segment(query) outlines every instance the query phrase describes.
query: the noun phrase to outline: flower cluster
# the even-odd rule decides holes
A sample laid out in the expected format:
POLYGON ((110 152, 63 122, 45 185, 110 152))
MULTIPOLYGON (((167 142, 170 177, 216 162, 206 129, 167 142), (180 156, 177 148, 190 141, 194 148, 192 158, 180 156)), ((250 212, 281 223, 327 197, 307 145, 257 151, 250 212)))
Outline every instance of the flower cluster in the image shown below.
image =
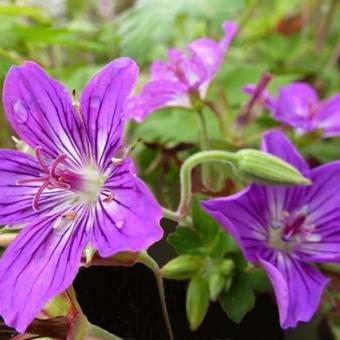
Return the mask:
POLYGON ((126 116, 131 119, 141 122, 152 112, 163 107, 170 106, 191 107, 191 94, 195 94, 203 98, 206 94, 209 84, 223 62, 224 55, 228 48, 238 29, 237 25, 233 22, 227 21, 223 23, 224 38, 219 42, 206 38, 201 38, 194 41, 189 44, 184 52, 177 49, 170 49, 168 52, 168 63, 161 60, 155 61, 151 66, 151 81, 145 84, 140 94, 132 98, 129 102, 126 109, 126 116))
MULTIPOLYGON (((130 97, 138 77, 138 67, 132 59, 125 57, 114 60, 93 76, 82 92, 79 103, 73 103, 65 87, 50 77, 37 63, 29 62, 10 68, 3 85, 3 102, 9 123, 22 141, 29 147, 29 153, 0 148, 0 224, 19 233, 0 258, 0 313, 6 324, 23 333, 52 297, 64 292, 72 283, 83 261, 88 261, 89 253, 103 259, 121 252, 140 253, 130 255, 131 263, 164 235, 159 221, 164 216, 177 221, 181 230, 176 236, 181 246, 191 244, 180 239, 191 236, 191 243, 197 244, 202 241, 193 231, 200 219, 189 217, 192 192, 191 170, 197 165, 210 161, 226 163, 236 174, 232 179, 232 195, 202 201, 200 212, 205 211, 223 227, 223 231, 211 224, 200 226, 204 238, 220 232, 219 240, 205 252, 200 243, 200 249, 173 262, 163 272, 170 278, 191 279, 187 301, 187 312, 192 330, 202 322, 210 300, 216 301, 223 290, 228 293, 236 272, 234 260, 222 249, 211 255, 213 246, 224 246, 224 231, 235 239, 246 261, 264 269, 275 293, 282 328, 294 327, 301 321, 309 321, 317 311, 324 291, 330 279, 323 275, 317 264, 340 262, 340 161, 335 161, 312 168, 281 130, 262 131, 262 150, 245 149, 235 151, 241 144, 234 143, 232 150, 208 150, 209 142, 199 152, 183 161, 177 159, 180 169, 181 198, 176 212, 161 207, 147 186, 137 175, 130 153, 124 152, 123 133, 125 121, 131 119, 141 123, 152 112, 164 107, 179 106, 195 110, 195 103, 213 110, 221 121, 222 116, 213 103, 205 100, 208 87, 223 62, 223 58, 239 28, 234 22, 225 21, 223 25, 224 37, 219 41, 203 38, 191 42, 184 51, 173 49, 168 50, 168 62, 157 60, 151 65, 151 80, 144 85, 140 94, 130 97), (203 290, 197 303, 194 292, 203 290), (210 258, 201 262, 202 253, 210 258)), ((340 93, 326 100, 320 100, 315 90, 306 83, 296 82, 280 87, 276 99, 265 88, 270 78, 267 73, 258 86, 246 85, 242 90, 252 96, 246 115, 255 103, 271 110, 275 119, 295 129, 298 134, 320 131, 319 137, 340 136, 340 93)), ((154 262, 145 259, 140 261, 155 267, 154 262)), ((159 280, 161 272, 157 266, 156 273, 159 280)), ((254 120, 245 119, 244 126, 254 120)), ((203 109, 198 111, 204 121, 203 109)))
MULTIPOLYGON (((279 88, 278 94, 277 98, 272 97, 267 90, 262 92, 261 99, 267 109, 271 111, 275 119, 289 126, 294 128, 297 134, 302 134, 320 130, 323 137, 339 136, 340 132, 340 93, 326 100, 320 100, 315 90, 308 84, 300 82, 296 82, 279 88)), ((255 90, 255 85, 246 85, 242 90, 248 94, 253 95, 255 90)))

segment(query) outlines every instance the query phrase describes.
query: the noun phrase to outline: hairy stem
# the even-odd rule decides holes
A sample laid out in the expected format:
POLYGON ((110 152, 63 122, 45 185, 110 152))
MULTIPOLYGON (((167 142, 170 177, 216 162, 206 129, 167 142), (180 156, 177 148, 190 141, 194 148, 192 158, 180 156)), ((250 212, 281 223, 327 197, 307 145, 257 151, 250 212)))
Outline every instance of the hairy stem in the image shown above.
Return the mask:
POLYGON ((214 161, 227 163, 231 165, 236 161, 236 155, 230 152, 217 150, 212 150, 210 151, 202 151, 195 154, 186 159, 183 164, 180 171, 180 178, 181 190, 180 203, 177 212, 177 214, 180 219, 184 217, 188 212, 191 200, 191 173, 193 168, 198 165, 202 163, 214 161))

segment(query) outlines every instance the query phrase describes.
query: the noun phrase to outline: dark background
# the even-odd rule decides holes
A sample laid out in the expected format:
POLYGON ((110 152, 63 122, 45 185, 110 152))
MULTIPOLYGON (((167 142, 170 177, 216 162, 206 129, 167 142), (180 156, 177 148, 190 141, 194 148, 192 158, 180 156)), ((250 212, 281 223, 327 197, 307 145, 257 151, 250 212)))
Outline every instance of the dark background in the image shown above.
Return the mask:
MULTIPOLYGON (((132 267, 92 267, 80 270, 74 284, 78 299, 85 314, 91 322, 125 339, 141 339, 149 340, 168 339, 160 304, 156 282, 153 273, 143 265, 138 264, 132 267)), ((191 332, 186 318, 185 305, 186 281, 165 280, 165 288, 168 308, 176 340, 177 339, 195 340, 224 339, 269 339, 278 340, 283 339, 283 332, 279 326, 277 308, 269 295, 259 296, 254 310, 249 313, 242 322, 238 325, 230 321, 218 303, 212 303, 206 318, 203 323, 197 331, 191 332)), ((164 264, 176 254, 166 242, 166 236, 162 241, 153 246, 149 252, 156 259, 160 266, 164 264)), ((174 230, 175 226, 170 221, 163 219, 162 224, 166 234, 174 230)))

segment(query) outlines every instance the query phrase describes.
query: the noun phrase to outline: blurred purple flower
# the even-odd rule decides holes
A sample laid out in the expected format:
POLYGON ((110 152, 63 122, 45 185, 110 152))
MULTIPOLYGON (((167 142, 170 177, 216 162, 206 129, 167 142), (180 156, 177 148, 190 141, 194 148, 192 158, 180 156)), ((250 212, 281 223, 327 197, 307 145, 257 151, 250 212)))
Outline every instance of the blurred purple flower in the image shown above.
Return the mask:
POLYGON ((134 86, 139 71, 134 61, 128 58, 121 58, 113 61, 94 76, 86 86, 81 96, 79 112, 74 109, 66 89, 59 83, 47 75, 42 68, 32 62, 27 62, 21 67, 12 67, 5 80, 3 94, 4 105, 10 122, 20 137, 36 151, 36 157, 17 151, 0 149, 0 224, 24 224, 24 228, 5 252, 0 261, 0 313, 7 324, 22 332, 50 298, 59 293, 69 286, 77 273, 84 248, 89 244, 97 250, 101 256, 106 257, 121 251, 137 251, 145 249, 163 236, 159 223, 162 214, 159 205, 143 182, 137 177, 131 160, 127 158, 120 161, 114 158, 122 142, 122 112, 127 99, 134 86))
POLYGON ((237 241, 246 259, 251 262, 259 262, 265 269, 274 289, 279 310, 281 327, 286 328, 296 326, 299 321, 309 321, 313 316, 319 304, 323 290, 329 281, 320 272, 317 268, 309 263, 340 262, 340 161, 335 161, 310 170, 308 166, 291 143, 281 132, 271 131, 265 135, 262 146, 263 150, 277 156, 293 165, 314 183, 310 186, 277 187, 252 184, 241 192, 229 197, 208 200, 202 203, 202 207, 222 225, 237 241))
MULTIPOLYGON (((277 99, 273 98, 266 90, 261 94, 261 100, 264 104, 273 114, 274 118, 294 128, 298 134, 311 132, 319 129, 323 131, 323 137, 330 137, 340 135, 340 93, 326 100, 321 101, 316 92, 310 85, 300 82, 296 82, 285 86, 280 87, 277 99)), ((250 95, 254 95, 255 85, 246 85, 242 90, 250 95)))
POLYGON ((236 23, 227 21, 223 23, 224 37, 220 42, 207 38, 201 38, 196 40, 189 44, 184 52, 177 49, 170 49, 168 52, 168 63, 161 60, 154 61, 151 67, 151 81, 145 84, 140 94, 130 99, 127 106, 126 112, 126 116, 139 122, 142 122, 148 114, 162 107, 171 106, 191 107, 190 96, 191 92, 197 92, 201 97, 205 96, 209 84, 223 62, 224 55, 228 48, 238 29, 236 23))

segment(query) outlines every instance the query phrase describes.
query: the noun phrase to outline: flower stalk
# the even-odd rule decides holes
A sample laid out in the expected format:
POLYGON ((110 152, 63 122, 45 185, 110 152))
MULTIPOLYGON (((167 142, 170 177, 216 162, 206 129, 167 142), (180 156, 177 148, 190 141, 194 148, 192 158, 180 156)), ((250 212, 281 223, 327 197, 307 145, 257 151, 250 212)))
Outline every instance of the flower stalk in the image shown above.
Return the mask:
POLYGON ((181 186, 180 193, 180 202, 176 212, 170 212, 169 210, 163 209, 164 216, 177 221, 181 221, 187 214, 189 210, 191 199, 191 173, 194 167, 200 164, 208 162, 222 162, 228 164, 232 169, 236 175, 246 180, 264 184, 279 185, 309 185, 310 181, 302 176, 299 171, 284 161, 267 153, 257 150, 245 149, 235 153, 219 150, 201 151, 191 156, 184 161, 180 170, 180 182, 181 186))
POLYGON ((146 251, 142 251, 139 255, 137 262, 144 264, 147 267, 154 273, 156 279, 161 305, 162 311, 166 326, 168 334, 170 340, 175 340, 174 336, 169 315, 166 302, 164 286, 162 277, 160 269, 157 263, 146 251))

